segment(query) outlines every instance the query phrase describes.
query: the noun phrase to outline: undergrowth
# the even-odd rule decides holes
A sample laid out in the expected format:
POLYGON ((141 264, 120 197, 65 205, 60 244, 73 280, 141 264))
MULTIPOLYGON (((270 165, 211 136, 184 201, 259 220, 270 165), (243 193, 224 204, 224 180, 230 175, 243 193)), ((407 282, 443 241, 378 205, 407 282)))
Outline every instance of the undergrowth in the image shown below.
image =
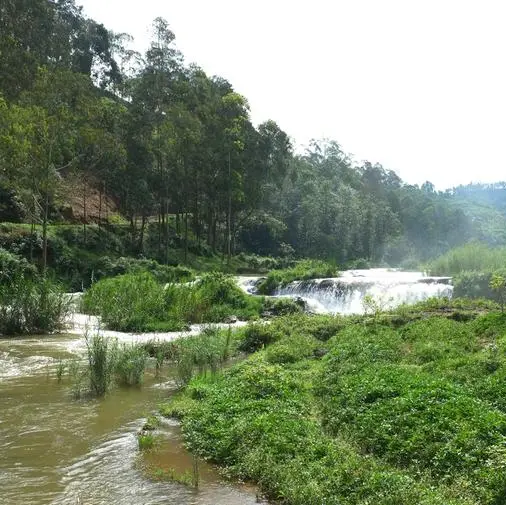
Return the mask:
POLYGON ((162 413, 180 418, 186 443, 197 455, 225 466, 232 476, 256 481, 269 496, 288 504, 395 505, 415 504, 434 505, 500 505, 506 502, 506 366, 506 317, 483 303, 473 304, 468 301, 431 301, 410 308, 404 307, 378 317, 295 316, 277 319, 269 325, 255 325, 245 329, 238 338, 238 348, 254 353, 245 361, 213 374, 194 376, 183 391, 161 408, 162 413))

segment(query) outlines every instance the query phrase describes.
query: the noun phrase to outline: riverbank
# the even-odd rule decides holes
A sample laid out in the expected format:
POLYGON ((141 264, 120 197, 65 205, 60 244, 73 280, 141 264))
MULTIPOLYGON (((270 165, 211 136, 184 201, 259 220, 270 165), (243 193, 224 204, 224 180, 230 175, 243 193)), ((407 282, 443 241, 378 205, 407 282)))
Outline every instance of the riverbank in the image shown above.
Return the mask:
POLYGON ((355 505, 366 503, 388 504, 463 505, 500 505, 506 498, 506 476, 496 470, 505 464, 506 408, 504 402, 506 363, 505 316, 499 312, 490 312, 482 305, 437 306, 432 303, 399 310, 395 313, 346 318, 290 317, 263 328, 263 345, 246 361, 216 375, 195 377, 180 396, 162 407, 163 414, 181 418, 185 441, 197 455, 225 466, 230 474, 257 482, 269 496, 293 505, 319 503, 355 505))

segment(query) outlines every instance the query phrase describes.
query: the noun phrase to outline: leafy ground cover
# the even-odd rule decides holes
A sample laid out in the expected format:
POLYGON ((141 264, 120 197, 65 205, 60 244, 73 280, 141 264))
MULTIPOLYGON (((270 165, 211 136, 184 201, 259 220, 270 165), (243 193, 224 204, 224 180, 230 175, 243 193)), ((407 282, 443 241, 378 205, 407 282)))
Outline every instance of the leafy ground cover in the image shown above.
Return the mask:
POLYGON ((187 445, 199 456, 223 465, 231 475, 258 482, 266 494, 287 504, 353 504, 498 505, 506 503, 506 318, 501 312, 486 309, 487 304, 456 301, 448 303, 430 301, 415 307, 373 317, 341 317, 300 315, 277 319, 270 325, 255 325, 244 330, 237 343, 238 348, 253 353, 245 361, 213 374, 194 376, 183 391, 161 409, 165 414, 180 417, 187 445))

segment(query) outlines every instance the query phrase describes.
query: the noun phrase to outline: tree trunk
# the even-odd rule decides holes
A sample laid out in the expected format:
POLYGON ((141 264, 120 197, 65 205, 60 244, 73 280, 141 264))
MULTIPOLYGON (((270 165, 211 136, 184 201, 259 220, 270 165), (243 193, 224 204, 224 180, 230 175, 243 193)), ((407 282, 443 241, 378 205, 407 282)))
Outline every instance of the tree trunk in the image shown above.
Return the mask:
POLYGON ((44 208, 42 228, 43 234, 42 247, 43 251, 43 275, 46 276, 47 264, 47 232, 48 216, 49 198, 49 194, 46 189, 45 196, 44 208))
POLYGON ((86 246, 87 238, 87 230, 86 226, 87 216, 87 210, 86 189, 86 179, 84 179, 83 186, 83 233, 84 243, 86 246))
POLYGON ((146 217, 143 213, 141 220, 141 226, 139 236, 139 240, 137 250, 138 248, 138 252, 140 255, 143 251, 143 247, 144 237, 146 222, 146 217))
POLYGON ((102 214, 102 196, 103 184, 100 184, 99 199, 98 219, 98 225, 99 229, 101 228, 102 214))
POLYGON ((228 159, 228 202, 227 225, 227 264, 230 265, 231 255, 231 208, 232 204, 231 187, 232 183, 231 178, 231 154, 229 150, 228 159))

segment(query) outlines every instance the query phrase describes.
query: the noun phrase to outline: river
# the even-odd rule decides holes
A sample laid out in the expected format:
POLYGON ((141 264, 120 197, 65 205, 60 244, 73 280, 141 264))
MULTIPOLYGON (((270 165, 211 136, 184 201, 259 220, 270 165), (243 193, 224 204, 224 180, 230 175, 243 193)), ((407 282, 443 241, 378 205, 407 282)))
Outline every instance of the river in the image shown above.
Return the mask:
POLYGON ((198 504, 247 505, 256 503, 255 489, 226 482, 213 467, 201 462, 199 468, 201 483, 198 490, 177 483, 150 481, 139 468, 139 458, 145 458, 160 467, 174 469, 180 473, 192 470, 192 459, 183 447, 178 424, 167 421, 162 424, 160 434, 162 441, 159 449, 142 457, 139 452, 136 434, 158 403, 172 394, 174 387, 168 367, 159 378, 148 372, 143 388, 114 389, 106 398, 98 400, 78 401, 71 399, 69 379, 58 382, 55 371, 59 360, 75 356, 83 347, 82 336, 47 336, 0 340, 0 439, 2 443, 0 454, 0 503, 7 505, 40 505, 44 504, 67 505, 113 505, 198 504))
MULTIPOLYGON (((61 360, 82 356, 85 349, 84 330, 97 331, 97 318, 75 314, 70 321, 69 335, 0 339, 0 439, 2 443, 0 454, 0 503, 7 505, 116 505, 160 505, 164 504, 193 505, 247 505, 257 503, 255 488, 229 483, 212 466, 200 463, 201 485, 196 489, 172 482, 156 482, 148 479, 140 469, 139 458, 144 458, 161 467, 181 473, 192 469, 192 459, 183 447, 178 423, 164 421, 160 434, 163 441, 159 450, 143 455, 139 453, 136 434, 158 403, 173 394, 175 387, 168 367, 157 378, 152 369, 147 375, 142 388, 115 389, 103 399, 78 401, 71 398, 69 379, 56 380, 56 368, 61 360)), ((312 312, 345 313, 362 312, 364 297, 369 295, 388 306, 425 299, 432 296, 452 296, 448 278, 429 278, 418 272, 410 273, 377 269, 345 272, 338 278, 295 282, 277 291, 276 296, 295 296, 304 298, 312 312)), ((105 336, 114 337, 123 342, 138 342, 155 338, 171 340, 181 335, 176 333, 138 335, 104 331, 105 336)), ((239 285, 247 291, 252 291, 258 278, 239 278, 239 285)), ((198 333, 201 328, 195 325, 186 335, 198 333)))

